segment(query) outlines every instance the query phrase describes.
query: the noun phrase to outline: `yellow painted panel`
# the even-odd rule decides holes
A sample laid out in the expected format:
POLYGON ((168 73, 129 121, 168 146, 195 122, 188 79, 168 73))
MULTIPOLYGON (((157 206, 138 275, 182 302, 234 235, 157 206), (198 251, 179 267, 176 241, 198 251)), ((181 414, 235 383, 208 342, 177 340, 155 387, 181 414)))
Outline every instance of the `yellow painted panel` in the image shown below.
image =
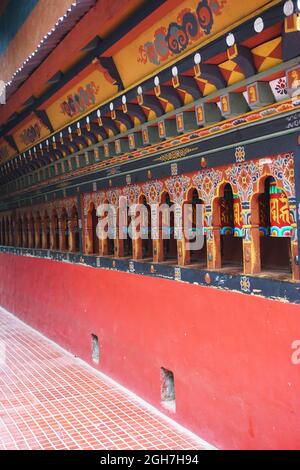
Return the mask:
POLYGON ((186 0, 158 22, 151 26, 130 44, 113 56, 125 87, 131 86, 143 78, 165 67, 168 63, 216 35, 223 32, 227 28, 270 2, 263 0, 252 0, 248 2, 233 0, 209 0, 205 2, 197 0, 186 0))
POLYGON ((1 139, 0 142, 0 164, 2 164, 4 163, 16 155, 17 152, 3 139, 1 139))
POLYGON ((33 145, 37 142, 46 137, 50 134, 49 129, 37 118, 33 118, 25 124, 18 128, 13 134, 15 141, 20 152, 25 150, 33 145))
POLYGON ((279 37, 260 45, 256 47, 251 51, 254 57, 254 60, 258 71, 260 72, 264 71, 281 63, 282 63, 282 39, 283 38, 279 37))
POLYGON ((111 78, 106 78, 102 72, 98 69, 96 69, 75 85, 68 90, 65 94, 61 96, 47 107, 46 111, 53 127, 56 130, 79 118, 79 117, 95 107, 113 95, 117 92, 117 86, 113 84, 111 78))

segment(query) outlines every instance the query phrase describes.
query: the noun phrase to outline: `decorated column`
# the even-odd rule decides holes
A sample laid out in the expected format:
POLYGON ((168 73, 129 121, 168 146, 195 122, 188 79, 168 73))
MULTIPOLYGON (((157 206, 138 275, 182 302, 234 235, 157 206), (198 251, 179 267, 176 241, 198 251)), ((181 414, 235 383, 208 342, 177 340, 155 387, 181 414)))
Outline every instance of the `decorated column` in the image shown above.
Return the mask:
POLYGON ((190 263, 190 253, 187 249, 187 241, 184 234, 183 219, 182 213, 183 209, 183 205, 186 195, 187 190, 190 184, 190 177, 182 175, 177 175, 173 177, 166 180, 166 186, 168 191, 171 196, 174 203, 174 232, 175 240, 177 240, 177 261, 180 266, 184 266, 190 263))
MULTIPOLYGON (((163 182, 156 180, 147 182, 143 185, 142 189, 151 210, 151 235, 153 251, 153 262, 156 263, 163 261, 163 247, 162 232, 159 221, 159 201, 161 194, 163 186, 163 182)), ((151 178, 151 172, 148 173, 149 178, 151 178)))

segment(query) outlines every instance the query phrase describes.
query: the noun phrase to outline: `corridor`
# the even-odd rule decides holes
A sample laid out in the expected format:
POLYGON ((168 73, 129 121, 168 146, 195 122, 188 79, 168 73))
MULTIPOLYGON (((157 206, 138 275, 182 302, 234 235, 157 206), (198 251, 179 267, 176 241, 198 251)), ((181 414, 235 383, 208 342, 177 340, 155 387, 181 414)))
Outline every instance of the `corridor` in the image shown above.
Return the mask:
POLYGON ((62 349, 3 309, 0 309, 0 450, 7 449, 104 449, 108 450, 143 449, 209 449, 208 445, 194 435, 169 420, 144 402, 89 366, 62 349))

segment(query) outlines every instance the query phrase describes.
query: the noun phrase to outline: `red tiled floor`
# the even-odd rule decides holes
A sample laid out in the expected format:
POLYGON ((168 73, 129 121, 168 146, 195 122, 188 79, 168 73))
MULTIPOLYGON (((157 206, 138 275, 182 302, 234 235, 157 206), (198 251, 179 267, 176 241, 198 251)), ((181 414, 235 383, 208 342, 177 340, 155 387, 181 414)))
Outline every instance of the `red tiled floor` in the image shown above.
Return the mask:
POLYGON ((148 449, 201 449, 210 448, 202 440, 169 420, 138 398, 117 385, 104 376, 60 348, 4 310, 0 308, 0 449, 148 449))

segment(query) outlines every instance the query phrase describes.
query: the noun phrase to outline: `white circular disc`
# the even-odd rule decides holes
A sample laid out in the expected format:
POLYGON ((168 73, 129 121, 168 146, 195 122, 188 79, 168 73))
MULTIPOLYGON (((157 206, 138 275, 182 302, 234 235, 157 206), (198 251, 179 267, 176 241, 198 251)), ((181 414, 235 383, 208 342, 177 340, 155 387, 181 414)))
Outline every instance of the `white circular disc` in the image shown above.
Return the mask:
POLYGON ((201 63, 201 56, 199 52, 195 54, 194 58, 194 62, 197 66, 198 65, 201 63))
POLYGON ((228 47, 232 47, 235 43, 235 38, 233 34, 234 33, 229 33, 226 38, 226 42, 228 47))
POLYGON ((262 18, 260 17, 256 19, 254 23, 254 28, 255 32, 259 33, 263 31, 264 27, 264 22, 262 18))
POLYGON ((284 12, 285 16, 289 16, 293 14, 294 10, 293 0, 289 0, 285 2, 283 10, 284 10, 284 12))

